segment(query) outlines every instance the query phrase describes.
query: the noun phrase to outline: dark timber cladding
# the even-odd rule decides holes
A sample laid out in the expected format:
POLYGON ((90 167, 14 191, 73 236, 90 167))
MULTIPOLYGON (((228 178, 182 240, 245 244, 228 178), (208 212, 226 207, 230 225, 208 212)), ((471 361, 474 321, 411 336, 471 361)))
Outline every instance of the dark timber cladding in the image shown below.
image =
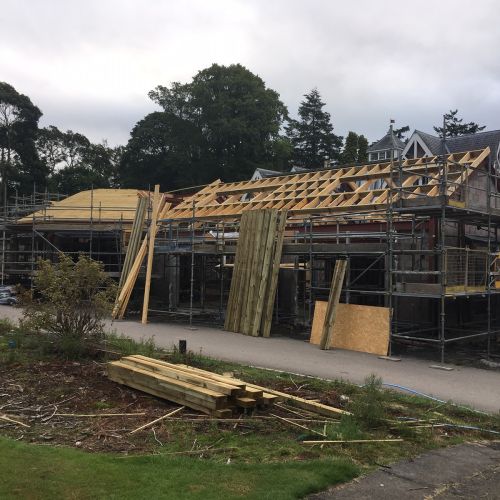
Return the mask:
POLYGON ((279 269, 287 214, 276 210, 256 210, 244 213, 241 219, 240 232, 226 314, 225 329, 231 331, 243 333, 254 336, 269 336, 270 330, 279 269))

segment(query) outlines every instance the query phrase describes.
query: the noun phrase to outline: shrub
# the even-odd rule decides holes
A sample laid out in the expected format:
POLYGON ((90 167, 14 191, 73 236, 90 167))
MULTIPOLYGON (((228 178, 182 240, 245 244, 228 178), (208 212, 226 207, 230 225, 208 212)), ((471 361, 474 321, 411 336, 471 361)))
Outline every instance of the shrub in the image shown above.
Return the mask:
POLYGON ((384 425, 387 417, 386 412, 386 396, 382 388, 382 379, 373 374, 365 378, 365 383, 359 395, 354 398, 350 408, 354 417, 361 427, 367 429, 373 429, 384 425))
POLYGON ((44 334, 51 340, 55 351, 67 357, 76 358, 86 354, 104 339, 104 318, 111 309, 116 293, 116 286, 103 270, 103 264, 81 255, 76 262, 62 253, 57 264, 44 260, 39 261, 32 292, 25 295, 22 303, 24 310, 21 327, 29 331, 44 334))
POLYGON ((0 336, 1 336, 13 331, 16 327, 12 321, 6 318, 4 319, 0 319, 0 336))

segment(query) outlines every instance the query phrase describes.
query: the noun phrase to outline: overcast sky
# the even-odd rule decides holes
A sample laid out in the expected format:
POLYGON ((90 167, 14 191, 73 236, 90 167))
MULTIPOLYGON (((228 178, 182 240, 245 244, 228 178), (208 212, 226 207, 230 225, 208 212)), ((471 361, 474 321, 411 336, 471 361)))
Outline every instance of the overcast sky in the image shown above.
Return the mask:
POLYGON ((317 86, 331 114, 336 132, 344 135, 349 129, 364 134, 373 141, 386 133, 390 117, 398 124, 430 132, 449 108, 458 108, 465 119, 476 121, 490 129, 500 128, 500 35, 498 2, 491 0, 419 0, 415 2, 380 0, 353 0, 341 2, 332 0, 84 0, 0 0, 0 80, 10 83, 20 92, 28 95, 43 112, 42 125, 54 124, 60 128, 82 132, 94 141, 109 140, 110 144, 126 143, 133 125, 156 106, 147 98, 147 92, 159 84, 167 85, 173 81, 187 82, 198 71, 214 63, 225 64, 240 63, 264 79, 267 85, 277 91, 293 116, 304 93, 317 86))

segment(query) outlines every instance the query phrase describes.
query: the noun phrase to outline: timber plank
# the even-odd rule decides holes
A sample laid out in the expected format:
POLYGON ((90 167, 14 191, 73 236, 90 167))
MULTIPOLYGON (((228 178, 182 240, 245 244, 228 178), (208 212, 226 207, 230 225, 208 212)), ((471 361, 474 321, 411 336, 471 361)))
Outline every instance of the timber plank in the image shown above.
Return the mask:
POLYGON ((264 302, 264 309, 262 317, 262 325, 261 329, 263 337, 269 337, 271 328, 274 305, 279 273, 282 252, 287 216, 287 211, 280 211, 277 227, 277 233, 272 262, 272 267, 270 273, 270 279, 267 287, 266 288, 266 294, 264 302))
POLYGON ((256 301, 265 270, 262 264, 262 255, 265 250, 265 243, 269 229, 271 212, 267 210, 256 211, 258 218, 254 236, 254 245, 252 255, 252 260, 250 266, 250 278, 248 286, 248 293, 245 313, 243 317, 243 322, 240 328, 240 333, 253 334, 253 326, 257 321, 255 308, 256 306, 256 301))
POLYGON ((209 379, 200 375, 191 373, 178 369, 158 364, 148 361, 140 359, 135 359, 131 357, 125 357, 120 360, 123 363, 140 368, 150 370, 173 379, 179 380, 196 386, 205 388, 230 396, 243 395, 243 390, 237 387, 209 379))
POLYGON ((142 314, 142 318, 141 323, 147 324, 149 301, 152 270, 154 250, 154 245, 156 234, 157 219, 160 207, 160 193, 159 188, 161 187, 157 184, 154 189, 153 207, 148 243, 147 261, 145 285, 144 294, 142 314))
POLYGON ((337 308, 339 301, 347 264, 347 260, 337 260, 335 263, 328 303, 320 344, 320 349, 329 349, 333 332, 337 308))
POLYGON ((187 406, 193 409, 209 415, 221 410, 212 410, 204 406, 191 401, 186 401, 182 398, 175 395, 166 397, 164 392, 158 389, 144 385, 133 379, 126 379, 113 372, 107 376, 112 380, 118 383, 155 396, 161 399, 166 399, 184 406, 187 406))
MULTIPOLYGON (((233 385, 241 389, 245 389, 246 385, 246 382, 233 378, 229 377, 225 377, 221 375, 184 364, 173 364, 160 360, 154 360, 155 363, 159 364, 163 364, 167 366, 172 366, 178 369, 184 370, 190 373, 196 373, 216 381, 220 381, 229 385, 233 385)), ((135 355, 130 358, 140 358, 148 360, 152 359, 141 355, 135 355)))
POLYGON ((244 253, 245 257, 241 277, 237 291, 237 305, 236 310, 234 332, 242 332, 243 323, 247 308, 248 303, 249 287, 248 285, 251 278, 251 267, 254 259, 256 246, 256 233, 260 219, 260 212, 255 210, 248 213, 250 220, 247 238, 247 242, 245 245, 244 253))
POLYGON ((275 210, 269 210, 269 221, 263 244, 262 253, 260 257, 260 281, 258 289, 256 293, 256 302, 254 307, 253 322, 253 327, 250 333, 254 336, 258 336, 261 331, 261 321, 264 308, 264 303, 269 285, 269 280, 271 272, 271 264, 276 232, 276 225, 278 216, 278 212, 275 210))
POLYGON ((258 386, 254 384, 247 384, 247 386, 259 389, 276 396, 284 401, 291 401, 298 407, 324 416, 333 417, 337 417, 342 414, 350 414, 347 411, 320 403, 295 396, 263 387, 258 386))
POLYGON ((173 391, 182 391, 188 396, 192 396, 201 400, 205 401, 209 404, 219 401, 227 401, 227 397, 220 393, 205 388, 194 386, 194 385, 146 370, 140 368, 136 368, 119 361, 108 363, 108 370, 116 370, 124 376, 133 376, 143 380, 151 381, 155 385, 160 385, 173 391))

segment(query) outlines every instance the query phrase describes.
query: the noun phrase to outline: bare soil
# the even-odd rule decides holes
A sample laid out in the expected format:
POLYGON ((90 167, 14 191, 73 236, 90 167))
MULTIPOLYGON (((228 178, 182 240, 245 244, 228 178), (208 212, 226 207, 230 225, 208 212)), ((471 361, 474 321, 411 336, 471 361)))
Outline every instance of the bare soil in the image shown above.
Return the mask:
MULTIPOLYGON (((94 361, 68 361, 53 360, 14 364, 0 368, 0 414, 30 426, 24 427, 0 419, 0 434, 11 438, 28 442, 77 447, 91 452, 150 453, 161 443, 178 440, 178 436, 171 436, 167 426, 155 426, 155 432, 139 432, 131 435, 130 431, 161 416, 178 407, 177 405, 116 383, 106 377, 105 364, 94 361), (108 414, 131 413, 142 413, 143 415, 88 417, 75 415, 98 415, 104 413, 108 414)), ((280 383, 274 388, 328 404, 339 405, 339 396, 334 390, 322 393, 312 391, 300 386, 295 387, 280 383)), ((194 410, 186 409, 175 416, 187 420, 204 416, 194 410)), ((275 406, 271 413, 291 418, 290 413, 275 406)), ((196 424, 199 433, 210 426, 210 422, 196 424)), ((224 426, 234 432, 234 423, 218 423, 219 428, 224 426)), ((271 434, 275 430, 270 423, 266 427, 271 434)), ((258 414, 264 416, 269 412, 261 409, 258 414)), ((237 427, 244 429, 244 422, 237 427)))

